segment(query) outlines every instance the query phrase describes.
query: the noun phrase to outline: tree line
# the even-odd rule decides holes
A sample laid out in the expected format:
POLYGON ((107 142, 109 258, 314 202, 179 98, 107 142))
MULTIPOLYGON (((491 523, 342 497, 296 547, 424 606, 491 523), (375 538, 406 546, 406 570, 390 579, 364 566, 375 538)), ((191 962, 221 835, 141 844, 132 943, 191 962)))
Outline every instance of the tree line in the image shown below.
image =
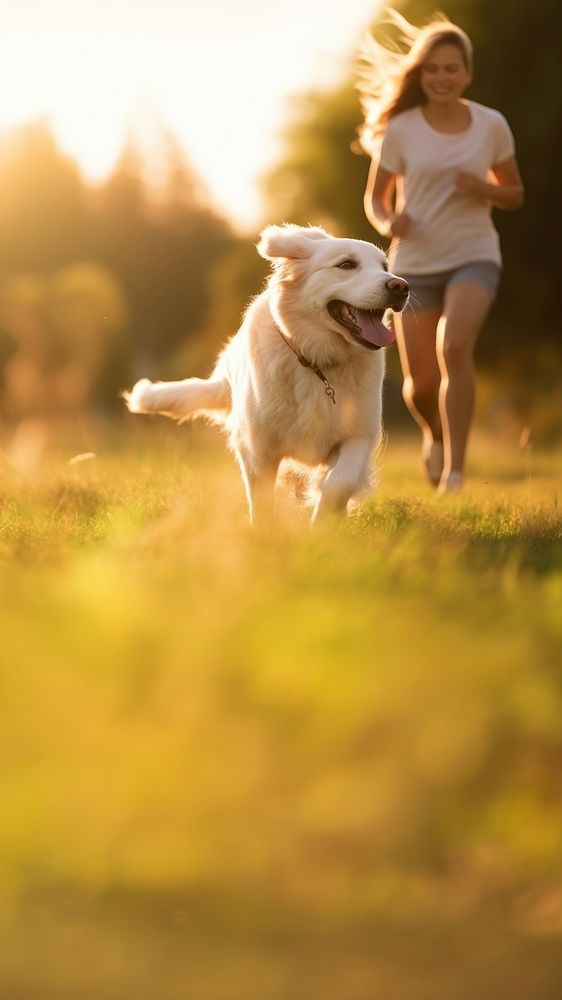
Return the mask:
MULTIPOLYGON (((15 418, 32 392, 28 361, 43 350, 40 373, 57 372, 56 391, 71 393, 81 365, 90 364, 90 388, 84 397, 86 405, 115 406, 118 390, 139 374, 167 377, 206 373, 220 344, 237 328, 245 303, 259 288, 268 270, 254 249, 257 232, 240 239, 216 208, 171 131, 159 124, 160 158, 165 165, 163 182, 157 190, 148 179, 142 155, 130 139, 111 177, 95 190, 84 182, 74 162, 59 151, 46 121, 36 121, 0 139, 0 407, 15 418)), ((478 362, 509 381, 523 408, 531 381, 546 395, 555 391, 561 380, 562 354, 556 290, 562 257, 562 189, 559 183, 559 155, 562 150, 562 68, 558 48, 562 11, 558 0, 537 0, 531 11, 526 0, 449 0, 444 12, 466 30, 475 44, 475 74, 468 96, 503 111, 513 130, 526 191, 526 206, 518 213, 495 212, 506 265, 498 299, 478 348, 478 362)), ((361 117, 355 70, 357 53, 350 52, 348 71, 334 89, 304 92, 290 100, 279 161, 263 178, 263 224, 285 221, 325 225, 332 232, 384 243, 365 220, 362 201, 369 160, 354 151, 355 132, 361 117)), ((412 22, 421 23, 436 10, 431 0, 405 0, 399 8, 412 22)))
POLYGON ((213 206, 203 184, 190 165, 173 134, 160 124, 160 151, 165 167, 163 183, 157 189, 147 180, 146 165, 131 138, 114 171, 105 183, 95 189, 84 182, 75 163, 58 149, 47 121, 40 120, 11 131, 0 142, 0 368, 3 384, 3 408, 7 416, 17 418, 34 409, 41 394, 32 387, 50 381, 53 400, 73 397, 71 371, 77 386, 79 369, 89 369, 89 385, 83 405, 110 406, 140 366, 148 374, 157 372, 165 357, 204 324, 211 296, 211 271, 236 240, 230 225, 213 206))

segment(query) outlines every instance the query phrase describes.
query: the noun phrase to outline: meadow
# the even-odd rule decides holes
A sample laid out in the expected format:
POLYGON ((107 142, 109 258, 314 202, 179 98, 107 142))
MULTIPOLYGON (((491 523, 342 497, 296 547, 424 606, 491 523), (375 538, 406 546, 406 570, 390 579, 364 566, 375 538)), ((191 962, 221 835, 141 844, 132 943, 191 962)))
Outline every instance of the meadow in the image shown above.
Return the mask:
POLYGON ((560 1000, 562 981, 562 452, 533 451, 481 436, 474 441, 468 486, 461 494, 437 499, 420 477, 413 437, 390 434, 381 465, 381 486, 354 517, 312 531, 287 504, 277 525, 251 530, 245 525, 243 493, 234 464, 212 432, 139 420, 112 437, 98 436, 94 458, 69 464, 72 451, 61 447, 33 472, 17 472, 4 461, 0 488, 1 782, 0 861, 0 995, 10 1000, 474 1000, 560 1000))

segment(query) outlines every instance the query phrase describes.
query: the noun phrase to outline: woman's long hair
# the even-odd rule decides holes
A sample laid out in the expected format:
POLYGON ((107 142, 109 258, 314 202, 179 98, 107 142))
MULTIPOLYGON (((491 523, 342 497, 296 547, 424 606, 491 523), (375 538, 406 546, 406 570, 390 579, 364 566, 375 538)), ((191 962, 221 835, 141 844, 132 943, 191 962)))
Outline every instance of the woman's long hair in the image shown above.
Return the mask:
POLYGON ((386 22, 399 29, 399 41, 395 43, 386 38, 384 45, 368 35, 360 55, 358 88, 364 113, 364 121, 358 130, 358 142, 361 150, 370 154, 381 138, 390 120, 399 113, 426 102, 420 83, 421 68, 434 48, 442 44, 451 44, 458 47, 468 70, 472 68, 472 44, 464 31, 441 14, 435 14, 429 23, 420 28, 413 25, 394 9, 388 8, 386 22))

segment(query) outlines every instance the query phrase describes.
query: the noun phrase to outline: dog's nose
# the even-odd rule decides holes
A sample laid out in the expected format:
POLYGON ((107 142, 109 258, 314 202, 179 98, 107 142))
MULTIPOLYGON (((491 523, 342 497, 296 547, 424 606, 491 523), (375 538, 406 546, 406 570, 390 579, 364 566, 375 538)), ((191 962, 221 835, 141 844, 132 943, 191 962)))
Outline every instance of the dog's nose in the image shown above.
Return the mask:
POLYGON ((408 282, 404 279, 397 277, 393 277, 386 282, 386 286, 391 292, 396 293, 405 293, 409 291, 409 286, 408 282))

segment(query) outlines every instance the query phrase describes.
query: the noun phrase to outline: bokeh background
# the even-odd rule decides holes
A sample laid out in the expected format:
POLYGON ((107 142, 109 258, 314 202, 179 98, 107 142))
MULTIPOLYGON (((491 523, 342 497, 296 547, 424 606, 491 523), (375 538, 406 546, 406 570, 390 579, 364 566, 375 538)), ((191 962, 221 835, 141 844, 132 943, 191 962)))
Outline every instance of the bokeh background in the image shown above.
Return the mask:
MULTIPOLYGON (((219 346, 237 327, 245 304, 261 285, 266 270, 253 248, 261 225, 283 221, 322 224, 337 234, 377 240, 362 214, 362 196, 369 162, 351 150, 360 113, 354 82, 355 58, 364 31, 378 21, 376 6, 356 0, 346 12, 330 8, 322 20, 316 4, 297 6, 210 3, 199 15, 165 3, 160 15, 149 2, 117 14, 103 3, 95 16, 85 5, 52 0, 29 28, 33 8, 23 5, 3 40, 3 92, 0 120, 7 122, 0 143, 0 406, 5 436, 20 426, 14 452, 32 454, 30 427, 39 445, 42 418, 76 420, 76 415, 119 416, 118 391, 140 374, 162 377, 206 373, 219 346)), ((512 125, 527 193, 525 208, 516 214, 496 212, 506 267, 499 298, 478 348, 480 379, 479 413, 489 428, 548 444, 560 437, 561 347, 557 288, 562 260, 559 155, 562 148, 562 72, 555 39, 562 15, 556 0, 541 0, 531 9, 525 0, 489 5, 482 0, 451 0, 445 12, 470 32, 476 48, 475 80, 469 96, 500 109, 512 125)), ((404 419, 395 353, 391 353, 386 423, 404 419)), ((416 22, 432 13, 432 4, 413 0, 400 8, 416 22)))
MULTIPOLYGON (((402 404, 396 354, 389 350, 384 419, 388 434, 381 489, 350 522, 310 534, 294 511, 271 532, 245 529, 241 484, 221 441, 207 430, 126 415, 118 393, 140 375, 165 378, 204 375, 267 273, 254 247, 261 225, 283 221, 322 224, 336 234, 373 239, 361 206, 369 162, 352 150, 360 113, 353 71, 362 33, 380 21, 375 1, 209 0, 204 4, 137 1, 22 0, 2 12, 0 81, 0 995, 10 1000, 386 1000, 558 1000, 562 994, 562 350, 559 299, 561 269, 562 7, 558 0, 448 0, 443 11, 472 35, 476 57, 471 97, 502 110, 513 128, 528 199, 520 213, 495 213, 506 264, 501 290, 478 347, 478 420, 465 493, 441 502, 430 495, 417 469, 417 437, 402 404)), ((434 11, 427 0, 407 0, 399 10, 418 23, 434 11)))

